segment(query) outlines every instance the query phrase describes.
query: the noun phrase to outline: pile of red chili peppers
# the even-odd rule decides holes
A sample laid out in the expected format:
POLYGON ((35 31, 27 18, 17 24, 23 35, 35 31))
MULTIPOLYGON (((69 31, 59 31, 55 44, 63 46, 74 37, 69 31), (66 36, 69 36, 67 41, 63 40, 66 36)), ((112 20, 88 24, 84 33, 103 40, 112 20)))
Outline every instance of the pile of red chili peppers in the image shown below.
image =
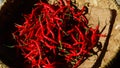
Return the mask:
POLYGON ((59 0, 57 4, 50 5, 50 4, 42 2, 42 1, 36 4, 35 8, 32 10, 31 14, 27 15, 25 15, 25 21, 23 25, 20 25, 16 24, 17 29, 18 30, 13 33, 18 44, 16 46, 20 51, 22 55, 23 55, 25 59, 25 63, 29 63, 31 66, 31 68, 57 68, 56 65, 64 63, 65 62, 57 61, 57 59, 62 60, 63 60, 67 63, 73 65, 69 68, 76 68, 80 65, 82 60, 87 56, 85 55, 89 55, 91 49, 93 49, 97 43, 100 35, 98 30, 100 26, 96 26, 96 28, 89 27, 88 24, 87 18, 85 16, 85 7, 84 7, 81 9, 76 8, 71 2, 71 0, 59 0), (61 57, 63 58, 60 58, 61 57))

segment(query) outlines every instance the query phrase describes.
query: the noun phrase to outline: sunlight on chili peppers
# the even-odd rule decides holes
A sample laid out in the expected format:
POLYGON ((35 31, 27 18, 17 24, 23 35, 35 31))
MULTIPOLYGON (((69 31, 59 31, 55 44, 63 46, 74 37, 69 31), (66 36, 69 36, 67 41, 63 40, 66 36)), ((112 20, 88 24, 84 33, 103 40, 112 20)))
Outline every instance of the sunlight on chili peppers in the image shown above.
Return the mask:
POLYGON ((25 63, 27 63, 31 64, 31 68, 58 68, 56 67, 60 65, 58 64, 62 64, 64 65, 63 61, 69 66, 64 68, 77 68, 81 63, 87 55, 89 55, 90 52, 97 43, 99 39, 100 34, 99 31, 99 25, 94 28, 88 26, 88 22, 86 17, 84 15, 85 11, 85 7, 83 5, 83 8, 81 10, 77 8, 74 4, 72 4, 70 0, 67 0, 66 3, 67 5, 64 4, 64 1, 60 0, 58 2, 58 5, 51 5, 47 3, 41 2, 37 3, 35 7, 29 15, 25 15, 25 21, 23 25, 20 25, 16 24, 16 28, 19 29, 13 33, 16 40, 18 44, 16 46, 19 50, 20 48, 20 53, 24 56, 25 60, 25 63))

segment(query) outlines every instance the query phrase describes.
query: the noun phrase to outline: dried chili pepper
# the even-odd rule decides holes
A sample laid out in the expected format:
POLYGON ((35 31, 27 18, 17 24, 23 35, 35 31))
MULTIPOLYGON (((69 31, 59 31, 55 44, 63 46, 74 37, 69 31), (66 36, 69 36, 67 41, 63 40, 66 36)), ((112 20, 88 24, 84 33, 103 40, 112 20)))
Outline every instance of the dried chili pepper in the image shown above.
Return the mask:
POLYGON ((105 36, 99 33, 99 24, 94 30, 91 26, 91 29, 88 25, 88 21, 86 17, 85 16, 85 9, 84 5, 82 9, 72 8, 76 5, 72 5, 71 0, 58 0, 59 5, 52 4, 54 5, 51 5, 47 3, 41 1, 38 3, 36 5, 32 10, 31 14, 27 15, 25 15, 25 21, 23 25, 19 25, 17 24, 15 25, 18 30, 13 33, 16 40, 18 44, 16 44, 16 48, 21 50, 22 54, 26 60, 25 59, 25 63, 30 63, 32 68, 56 68, 56 64, 62 63, 61 61, 57 61, 58 57, 65 57, 63 58, 59 58, 65 61, 69 65, 70 62, 72 65, 70 68, 76 68, 80 65, 83 58, 87 56, 85 55, 89 55, 90 50, 94 47, 99 39, 97 39, 101 36, 105 36), (74 61, 74 64, 71 62, 74 61))

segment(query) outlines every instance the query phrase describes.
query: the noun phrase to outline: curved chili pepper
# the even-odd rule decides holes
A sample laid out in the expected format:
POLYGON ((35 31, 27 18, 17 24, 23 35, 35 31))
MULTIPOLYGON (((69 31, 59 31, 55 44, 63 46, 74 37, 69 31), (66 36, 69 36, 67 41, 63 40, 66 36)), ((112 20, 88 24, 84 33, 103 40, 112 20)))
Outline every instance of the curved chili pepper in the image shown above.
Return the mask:
POLYGON ((56 66, 58 63, 62 63, 62 61, 66 62, 66 64, 70 64, 72 65, 71 68, 77 68, 81 63, 86 55, 89 55, 90 52, 97 43, 99 39, 100 36, 105 36, 99 33, 99 25, 96 26, 96 28, 91 28, 93 27, 88 26, 88 21, 86 17, 85 16, 85 9, 84 5, 82 9, 80 9, 74 8, 73 3, 72 5, 71 0, 58 0, 59 4, 60 5, 54 5, 56 4, 51 5, 47 3, 41 1, 32 9, 31 14, 25 15, 25 21, 22 26, 17 24, 15 25, 17 29, 13 34, 15 39, 17 43, 16 46, 17 44, 16 48, 20 50, 20 52, 23 56, 25 59, 25 63, 30 63, 31 66, 29 67, 34 68, 56 68, 56 66), (71 63, 74 61, 74 64, 71 63))

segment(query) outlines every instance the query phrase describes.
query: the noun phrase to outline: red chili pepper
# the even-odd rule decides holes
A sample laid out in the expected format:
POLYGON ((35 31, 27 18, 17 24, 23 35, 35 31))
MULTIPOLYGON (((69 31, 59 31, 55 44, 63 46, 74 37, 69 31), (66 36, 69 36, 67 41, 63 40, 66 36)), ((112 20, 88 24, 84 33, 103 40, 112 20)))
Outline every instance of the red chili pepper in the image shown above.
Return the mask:
POLYGON ((52 8, 51 7, 51 6, 42 2, 41 4, 45 6, 43 7, 50 10, 48 11, 54 12, 56 11, 52 8))
POLYGON ((42 36, 49 41, 51 41, 52 43, 59 44, 57 42, 50 38, 44 35, 42 36))
POLYGON ((54 34, 49 27, 49 23, 47 19, 46 18, 47 28, 48 30, 51 34, 53 38, 54 39, 55 39, 55 35, 54 34))
POLYGON ((92 40, 92 44, 91 48, 93 48, 93 47, 97 42, 97 37, 98 39, 97 33, 99 26, 100 25, 96 26, 96 29, 91 29, 92 33, 91 40, 92 40))
POLYGON ((75 29, 72 29, 70 30, 67 31, 68 34, 72 33, 75 29))
POLYGON ((78 17, 76 16, 81 16, 83 13, 85 9, 85 6, 83 6, 81 10, 82 11, 80 11, 73 15, 75 16, 78 17))
POLYGON ((83 42, 77 42, 72 45, 76 46, 75 45, 83 44, 83 42))
POLYGON ((61 36, 60 29, 58 29, 58 39, 59 43, 61 40, 61 36))
POLYGON ((25 21, 22 26, 17 24, 16 25, 17 30, 13 33, 16 41, 17 43, 16 49, 17 48, 19 49, 21 54, 23 55, 25 59, 25 63, 29 63, 30 61, 31 68, 36 68, 40 67, 45 68, 56 68, 56 65, 63 62, 61 60, 65 61, 68 65, 73 61, 75 61, 75 64, 70 68, 77 68, 83 59, 87 55, 89 55, 91 49, 93 49, 93 48, 98 41, 100 36, 105 36, 101 34, 100 34, 98 30, 99 30, 99 24, 94 30, 93 28, 88 26, 88 21, 86 17, 85 16, 85 7, 84 7, 80 10, 76 8, 74 8, 73 3, 72 5, 71 0, 58 0, 58 1, 60 5, 54 5, 56 4, 51 5, 47 3, 41 1, 32 9, 31 14, 25 15, 25 21), (60 58, 60 60, 59 62, 58 58, 60 58), (63 57, 61 58, 59 57, 63 57))
POLYGON ((45 68, 56 68, 54 64, 56 63, 51 63, 53 64, 46 64, 42 67, 45 68))
POLYGON ((73 35, 72 33, 71 36, 74 42, 77 43, 78 41, 77 40, 73 35))
POLYGON ((76 50, 70 50, 71 54, 69 55, 73 56, 77 56, 76 50))
POLYGON ((81 38, 84 42, 85 39, 83 34, 76 25, 75 27, 81 37, 81 38))
POLYGON ((81 60, 80 58, 72 68, 77 68, 81 62, 81 60))
POLYGON ((72 47, 73 46, 68 43, 62 42, 62 45, 67 48, 70 48, 71 50, 72 47))
POLYGON ((31 52, 30 50, 30 54, 29 52, 25 57, 26 58, 28 58, 31 54, 35 52, 33 49, 31 52))
POLYGON ((46 47, 50 48, 50 50, 55 48, 57 47, 53 46, 50 45, 46 42, 44 42, 45 46, 48 46, 46 47))
POLYGON ((60 8, 52 15, 54 16, 58 15, 56 14, 58 13, 65 8, 67 8, 67 6, 64 6, 60 8))
POLYGON ((81 15, 81 16, 85 22, 85 24, 88 24, 88 21, 84 15, 81 15))

